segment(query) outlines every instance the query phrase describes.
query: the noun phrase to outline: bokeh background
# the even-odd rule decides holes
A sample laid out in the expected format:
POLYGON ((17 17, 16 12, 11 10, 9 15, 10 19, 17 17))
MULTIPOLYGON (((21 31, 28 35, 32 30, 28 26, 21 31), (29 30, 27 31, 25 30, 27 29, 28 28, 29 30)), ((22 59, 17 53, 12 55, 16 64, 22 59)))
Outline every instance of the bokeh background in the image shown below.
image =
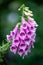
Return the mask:
POLYGON ((0 0, 0 43, 1 45, 2 41, 6 39, 6 35, 10 33, 10 32, 15 26, 19 21, 20 23, 20 16, 19 18, 20 14, 18 11, 18 8, 23 4, 24 4, 29 7, 30 7, 30 10, 32 10, 34 15, 35 16, 33 16, 36 21, 37 22, 39 26, 38 26, 36 34, 37 34, 36 38, 36 42, 34 44, 35 48, 33 49, 31 49, 31 53, 30 53, 26 56, 25 57, 23 60, 19 55, 15 55, 9 51, 6 55, 7 63, 7 65, 43 65, 43 0, 0 0))

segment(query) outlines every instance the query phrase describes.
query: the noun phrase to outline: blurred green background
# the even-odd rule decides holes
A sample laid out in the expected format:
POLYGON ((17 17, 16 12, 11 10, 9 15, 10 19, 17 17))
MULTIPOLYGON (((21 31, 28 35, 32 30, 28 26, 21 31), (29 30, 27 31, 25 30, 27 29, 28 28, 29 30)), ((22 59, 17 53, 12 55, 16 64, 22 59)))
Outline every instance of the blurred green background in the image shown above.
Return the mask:
POLYGON ((24 4, 29 7, 30 7, 30 10, 32 10, 34 15, 35 16, 33 16, 36 21, 37 22, 39 26, 38 26, 36 34, 37 34, 36 38, 36 42, 34 44, 35 48, 33 49, 31 49, 31 53, 30 53, 26 56, 25 57, 23 60, 19 55, 15 55, 9 51, 6 55, 7 63, 7 65, 43 65, 43 0, 0 0, 0 43, 1 45, 2 41, 6 39, 6 35, 10 33, 10 31, 14 28, 18 21, 19 23, 20 21, 20 16, 19 18, 20 14, 18 11, 18 8, 23 4, 24 4))

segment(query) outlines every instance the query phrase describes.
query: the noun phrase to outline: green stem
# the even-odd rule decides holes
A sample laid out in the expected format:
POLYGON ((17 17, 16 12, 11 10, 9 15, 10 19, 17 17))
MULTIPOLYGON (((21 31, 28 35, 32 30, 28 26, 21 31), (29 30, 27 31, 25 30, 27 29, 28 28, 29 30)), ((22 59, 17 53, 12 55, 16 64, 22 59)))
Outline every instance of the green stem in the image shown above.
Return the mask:
POLYGON ((25 5, 24 4, 17 10, 22 11, 22 17, 20 18, 24 17, 24 13, 25 5))

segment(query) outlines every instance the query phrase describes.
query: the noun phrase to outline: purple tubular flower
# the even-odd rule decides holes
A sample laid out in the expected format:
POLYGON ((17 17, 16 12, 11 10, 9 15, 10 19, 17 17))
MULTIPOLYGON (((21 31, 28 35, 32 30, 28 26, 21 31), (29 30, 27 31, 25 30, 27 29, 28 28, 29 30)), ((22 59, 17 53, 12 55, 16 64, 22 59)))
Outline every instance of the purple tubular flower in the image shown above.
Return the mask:
POLYGON ((23 18, 22 19, 22 25, 23 29, 27 29, 27 24, 28 24, 26 20, 23 18))
POLYGON ((15 38, 17 34, 18 30, 18 25, 15 25, 17 26, 13 29, 14 30, 10 32, 10 35, 5 36, 7 37, 7 41, 11 42, 10 41, 14 39, 12 38, 15 38))
POLYGON ((37 27, 38 25, 34 20, 33 18, 29 17, 28 23, 29 23, 33 26, 37 27))
POLYGON ((20 29, 20 36, 19 37, 23 40, 24 40, 26 35, 23 29, 21 27, 20 29))
POLYGON ((15 28, 14 27, 13 31, 11 31, 10 35, 15 38, 16 34, 17 36, 18 28, 18 23, 15 28))
POLYGON ((19 34, 16 35, 18 36, 14 39, 13 37, 11 48, 10 46, 10 51, 14 53, 15 55, 19 44, 19 34))
POLYGON ((10 51, 14 53, 15 54, 16 54, 17 48, 17 47, 12 45, 10 48, 10 51))
POLYGON ((30 41, 31 41, 30 37, 26 36, 25 41, 25 45, 26 43, 29 47, 30 45, 30 41))
POLYGON ((30 46, 26 44, 24 43, 26 42, 21 42, 20 46, 19 44, 18 54, 24 58, 25 54, 26 56, 30 50, 30 46))
POLYGON ((19 34, 17 34, 17 36, 14 40, 13 38, 12 45, 13 45, 17 47, 18 47, 19 43, 19 34))
POLYGON ((20 28, 18 27, 18 25, 16 25, 16 27, 13 29, 13 31, 11 31, 10 35, 7 35, 7 39, 9 41, 11 40, 12 44, 11 44, 10 51, 13 52, 15 55, 17 51, 18 54, 24 58, 25 55, 26 55, 32 50, 30 50, 32 46, 32 48, 34 48, 35 37, 36 37, 36 30, 38 25, 39 25, 36 23, 33 18, 29 17, 28 21, 25 20, 24 18, 22 18, 22 24, 21 24, 20 28), (20 30, 18 31, 18 30, 20 30), (12 39, 12 40, 11 39, 12 39))
POLYGON ((7 41, 10 42, 12 38, 12 36, 10 35, 5 36, 7 37, 7 41))

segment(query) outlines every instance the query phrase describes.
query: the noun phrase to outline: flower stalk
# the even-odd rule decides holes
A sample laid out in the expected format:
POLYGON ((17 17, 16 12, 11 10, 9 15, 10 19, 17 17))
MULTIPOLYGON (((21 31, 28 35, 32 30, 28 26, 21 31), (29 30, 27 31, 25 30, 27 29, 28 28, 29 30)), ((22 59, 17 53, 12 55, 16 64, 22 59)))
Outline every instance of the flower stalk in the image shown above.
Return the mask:
POLYGON ((10 51, 14 53, 15 55, 17 53, 24 58, 24 56, 28 54, 31 50, 30 51, 31 47, 34 48, 34 44, 36 35, 36 30, 38 25, 35 21, 31 16, 33 16, 32 11, 30 11, 28 7, 27 8, 24 4, 17 10, 22 11, 21 23, 18 23, 13 30, 11 34, 10 32, 10 35, 7 36, 7 40, 10 41, 11 41, 12 38, 12 43, 10 47, 10 51), (28 18, 29 19, 25 20, 25 15, 27 19, 28 18), (18 30, 19 30, 19 31, 18 32, 18 30), (9 36, 10 36, 10 37, 9 38, 9 36))
MULTIPOLYGON (((1 55, 2 53, 3 55, 10 49, 11 52, 15 54, 17 53, 24 58, 24 56, 28 54, 29 52, 30 54, 31 48, 31 47, 34 48, 34 44, 36 35, 36 30, 38 25, 34 19, 33 17, 32 19, 33 13, 32 15, 32 11, 29 10, 29 7, 26 7, 24 4, 17 10, 22 11, 21 23, 18 23, 12 31, 11 30, 9 35, 6 35, 7 39, 7 43, 2 45, 1 47, 0 45, 0 54, 1 60, 3 57, 1 55), (27 19, 26 21, 25 19, 25 15, 27 19)), ((1 62, 1 61, 0 60, 0 62, 1 62)))

